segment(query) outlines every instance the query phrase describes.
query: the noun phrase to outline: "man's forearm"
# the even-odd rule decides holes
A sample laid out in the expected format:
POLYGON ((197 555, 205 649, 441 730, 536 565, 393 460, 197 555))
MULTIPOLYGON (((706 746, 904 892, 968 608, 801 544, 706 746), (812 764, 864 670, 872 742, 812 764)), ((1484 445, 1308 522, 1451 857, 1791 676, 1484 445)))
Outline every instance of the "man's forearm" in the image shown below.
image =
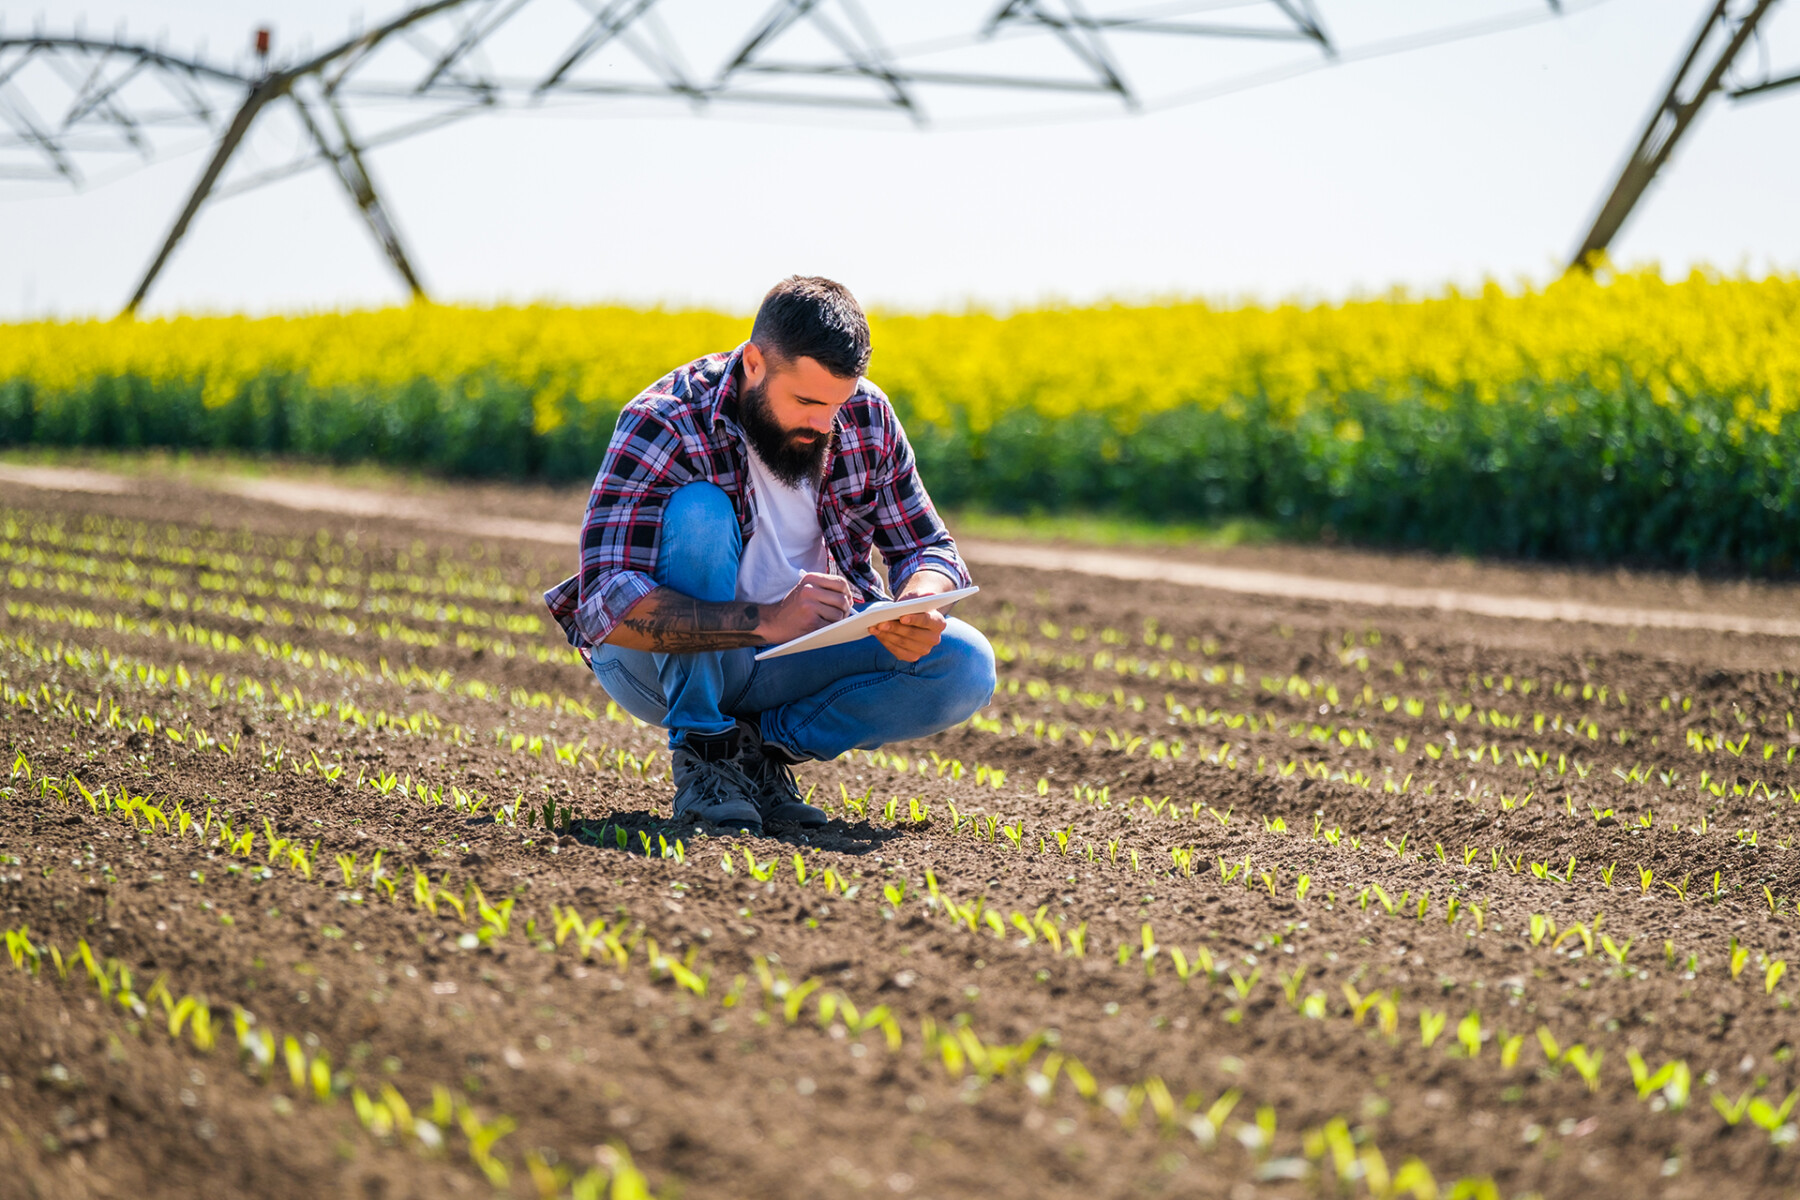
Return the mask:
POLYGON ((699 600, 660 586, 630 608, 605 642, 622 648, 662 653, 686 654, 761 645, 765 639, 758 633, 764 606, 739 601, 715 602, 699 600))

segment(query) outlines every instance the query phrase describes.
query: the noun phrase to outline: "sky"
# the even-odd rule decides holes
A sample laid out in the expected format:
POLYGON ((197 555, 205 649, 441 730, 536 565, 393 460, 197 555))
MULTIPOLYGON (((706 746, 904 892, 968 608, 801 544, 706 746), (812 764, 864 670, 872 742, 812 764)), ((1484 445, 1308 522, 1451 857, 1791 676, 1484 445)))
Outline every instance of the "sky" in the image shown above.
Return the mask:
MULTIPOLYGON (((1575 0, 1554 20, 1520 0, 1316 0, 1325 25, 1347 52, 1332 66, 1307 47, 1183 46, 1138 68, 1151 104, 1134 116, 1111 104, 1009 111, 944 101, 925 130, 891 119, 758 109, 693 116, 688 109, 615 102, 483 116, 373 151, 368 161, 432 299, 459 302, 614 302, 751 311, 771 282, 793 272, 840 278, 870 307, 914 311, 1202 297, 1220 302, 1335 299, 1381 292, 1544 282, 1556 276, 1589 223, 1708 0, 1575 0), (1532 24, 1408 52, 1357 57, 1400 33, 1443 28, 1449 8, 1477 16, 1529 16, 1532 24), (1185 104, 1183 94, 1283 63, 1308 68, 1290 78, 1185 104)), ((332 176, 317 170, 205 206, 152 292, 143 312, 295 312, 395 304, 407 296, 332 176)), ((1697 265, 1754 273, 1800 270, 1799 87, 1752 103, 1717 102, 1703 114, 1613 247, 1616 259, 1678 275, 1697 265)), ((103 172, 85 189, 0 182, 0 320, 112 316, 131 292, 208 157, 206 143, 189 136, 183 151, 136 170, 103 172)), ((241 60, 254 23, 270 24, 281 50, 326 44, 399 8, 319 0, 61 0, 48 11, 0 1, 0 30, 117 27, 241 60)), ((1758 51, 1779 71, 1800 69, 1800 12, 1781 14, 1758 51)), ((277 161, 296 135, 275 120, 254 136, 245 167, 277 161)), ((863 0, 874 15, 902 0, 863 0)), ((741 25, 764 8, 737 4, 741 25)))

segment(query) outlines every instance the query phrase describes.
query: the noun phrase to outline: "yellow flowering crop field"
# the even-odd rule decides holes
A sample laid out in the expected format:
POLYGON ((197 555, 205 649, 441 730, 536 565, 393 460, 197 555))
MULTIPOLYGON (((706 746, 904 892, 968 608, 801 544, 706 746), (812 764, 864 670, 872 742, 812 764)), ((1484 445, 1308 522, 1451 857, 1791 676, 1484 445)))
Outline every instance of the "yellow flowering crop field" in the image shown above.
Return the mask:
MULTIPOLYGON (((897 403, 939 502, 1097 509, 1189 521, 1244 515, 1367 541, 1535 556, 1651 560, 1787 571, 1800 544, 1800 492, 1788 478, 1800 406, 1800 279, 1634 274, 1597 282, 1575 277, 1540 288, 1228 308, 1201 303, 1044 309, 1007 314, 877 315, 872 376, 897 403)), ((497 308, 422 305, 373 311, 286 317, 184 317, 160 321, 41 323, 0 327, 0 444, 184 445, 417 465, 456 474, 577 479, 592 472, 619 406, 674 365, 743 340, 749 320, 716 312, 534 306, 497 308)))

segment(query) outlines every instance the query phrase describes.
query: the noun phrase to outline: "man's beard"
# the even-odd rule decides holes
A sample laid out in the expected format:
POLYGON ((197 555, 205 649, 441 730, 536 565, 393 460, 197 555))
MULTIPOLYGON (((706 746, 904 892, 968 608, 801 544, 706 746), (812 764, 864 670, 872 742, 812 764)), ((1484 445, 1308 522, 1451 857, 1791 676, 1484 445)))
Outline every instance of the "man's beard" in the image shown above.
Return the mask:
POLYGON ((743 391, 740 406, 740 422, 754 451, 778 480, 794 488, 806 483, 818 488, 823 482, 826 461, 837 440, 835 428, 826 436, 807 430, 791 432, 783 428, 774 416, 766 397, 766 380, 743 391))

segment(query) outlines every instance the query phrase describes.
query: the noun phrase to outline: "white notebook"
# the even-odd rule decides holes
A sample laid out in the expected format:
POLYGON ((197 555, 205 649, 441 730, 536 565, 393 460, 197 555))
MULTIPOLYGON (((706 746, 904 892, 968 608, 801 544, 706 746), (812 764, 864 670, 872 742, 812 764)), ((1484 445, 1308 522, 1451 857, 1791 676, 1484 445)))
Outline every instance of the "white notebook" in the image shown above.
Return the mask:
POLYGON ((869 635, 869 630, 874 625, 906 615, 939 609, 975 594, 980 590, 976 585, 940 594, 901 601, 885 601, 873 603, 863 610, 843 619, 797 638, 759 652, 755 657, 757 661, 848 643, 869 635))

